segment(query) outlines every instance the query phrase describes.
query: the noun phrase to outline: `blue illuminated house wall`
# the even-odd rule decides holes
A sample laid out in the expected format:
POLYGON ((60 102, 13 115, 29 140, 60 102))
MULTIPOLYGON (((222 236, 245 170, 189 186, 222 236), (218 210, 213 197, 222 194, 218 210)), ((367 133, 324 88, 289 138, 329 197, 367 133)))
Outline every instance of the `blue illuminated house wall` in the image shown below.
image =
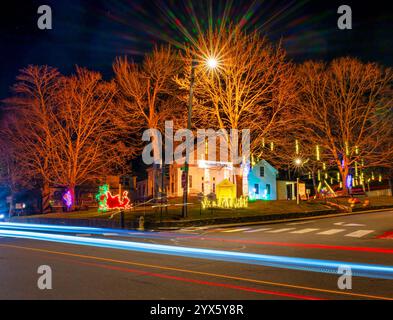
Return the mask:
POLYGON ((277 200, 277 185, 276 181, 278 172, 270 163, 265 160, 261 160, 251 168, 248 177, 248 188, 249 196, 250 200, 277 200), (270 185, 270 195, 268 191, 270 185), (260 175, 263 171, 263 176, 260 175))

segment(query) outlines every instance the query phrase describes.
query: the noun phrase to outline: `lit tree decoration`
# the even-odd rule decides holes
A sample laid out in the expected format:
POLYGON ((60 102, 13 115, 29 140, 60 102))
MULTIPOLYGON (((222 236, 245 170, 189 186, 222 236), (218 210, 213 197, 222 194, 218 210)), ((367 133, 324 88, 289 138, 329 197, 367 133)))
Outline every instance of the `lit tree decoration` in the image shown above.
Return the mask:
POLYGON ((68 190, 64 193, 63 198, 63 200, 68 210, 72 207, 73 203, 73 199, 72 194, 70 190, 68 190))
POLYGON ((109 192, 109 185, 107 184, 104 185, 99 187, 99 190, 97 194, 96 195, 96 199, 98 202, 98 211, 102 212, 106 212, 108 210, 107 203, 107 192, 109 192))

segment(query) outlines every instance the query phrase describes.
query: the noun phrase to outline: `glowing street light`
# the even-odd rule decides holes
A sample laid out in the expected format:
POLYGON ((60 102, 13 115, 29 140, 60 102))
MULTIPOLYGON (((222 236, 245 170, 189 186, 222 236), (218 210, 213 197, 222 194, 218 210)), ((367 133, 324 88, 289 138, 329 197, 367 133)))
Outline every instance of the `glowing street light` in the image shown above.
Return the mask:
MULTIPOLYGON (((188 104, 188 114, 187 129, 191 130, 191 125, 192 109, 194 89, 195 79, 195 70, 198 64, 197 59, 193 58, 191 66, 191 71, 190 84, 188 104)), ((188 198, 189 178, 188 174, 189 168, 189 155, 187 151, 185 160, 184 169, 185 181, 183 189, 183 198, 182 217, 187 217, 188 207, 187 209, 188 198)), ((208 69, 213 70, 218 67, 218 61, 215 57, 211 56, 206 59, 206 65, 208 69)))
POLYGON ((218 65, 218 60, 214 57, 209 57, 206 62, 208 68, 211 69, 216 69, 218 65))
POLYGON ((301 158, 296 158, 294 161, 295 165, 299 167, 302 166, 303 161, 302 160, 301 158))

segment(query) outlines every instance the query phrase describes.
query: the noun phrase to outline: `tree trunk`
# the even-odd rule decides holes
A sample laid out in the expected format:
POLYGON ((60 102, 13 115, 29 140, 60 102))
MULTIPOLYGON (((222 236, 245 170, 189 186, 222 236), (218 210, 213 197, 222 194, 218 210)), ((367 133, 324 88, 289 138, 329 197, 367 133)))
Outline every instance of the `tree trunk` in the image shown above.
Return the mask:
POLYGON ((41 190, 42 194, 42 213, 46 214, 51 212, 50 203, 50 188, 49 183, 45 182, 44 183, 41 190))
POLYGON ((312 180, 314 191, 316 198, 318 195, 318 188, 315 175, 315 171, 313 169, 312 172, 312 180))

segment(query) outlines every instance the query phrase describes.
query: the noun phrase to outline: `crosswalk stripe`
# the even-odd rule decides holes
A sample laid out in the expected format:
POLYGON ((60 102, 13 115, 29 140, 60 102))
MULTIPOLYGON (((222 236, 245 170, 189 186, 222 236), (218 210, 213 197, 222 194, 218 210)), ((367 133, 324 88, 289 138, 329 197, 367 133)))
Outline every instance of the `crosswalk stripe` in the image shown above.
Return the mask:
POLYGON ((273 233, 277 233, 284 232, 296 229, 297 228, 284 228, 280 229, 277 229, 269 231, 266 232, 273 233))
POLYGON ((359 238, 370 233, 374 232, 374 230, 357 230, 357 231, 344 235, 350 237, 355 237, 359 238))
POLYGON ((296 230, 289 233, 298 234, 302 234, 311 232, 319 230, 318 228, 306 228, 304 229, 296 230))
POLYGON ((347 229, 329 229, 329 230, 318 233, 316 234, 323 235, 330 235, 339 233, 344 231, 347 229))
POLYGON ((244 231, 246 233, 253 233, 263 231, 270 230, 273 228, 258 228, 260 229, 255 229, 244 231))
POLYGON ((248 228, 240 228, 236 229, 233 229, 221 231, 221 232, 230 233, 244 231, 250 229, 248 228))

